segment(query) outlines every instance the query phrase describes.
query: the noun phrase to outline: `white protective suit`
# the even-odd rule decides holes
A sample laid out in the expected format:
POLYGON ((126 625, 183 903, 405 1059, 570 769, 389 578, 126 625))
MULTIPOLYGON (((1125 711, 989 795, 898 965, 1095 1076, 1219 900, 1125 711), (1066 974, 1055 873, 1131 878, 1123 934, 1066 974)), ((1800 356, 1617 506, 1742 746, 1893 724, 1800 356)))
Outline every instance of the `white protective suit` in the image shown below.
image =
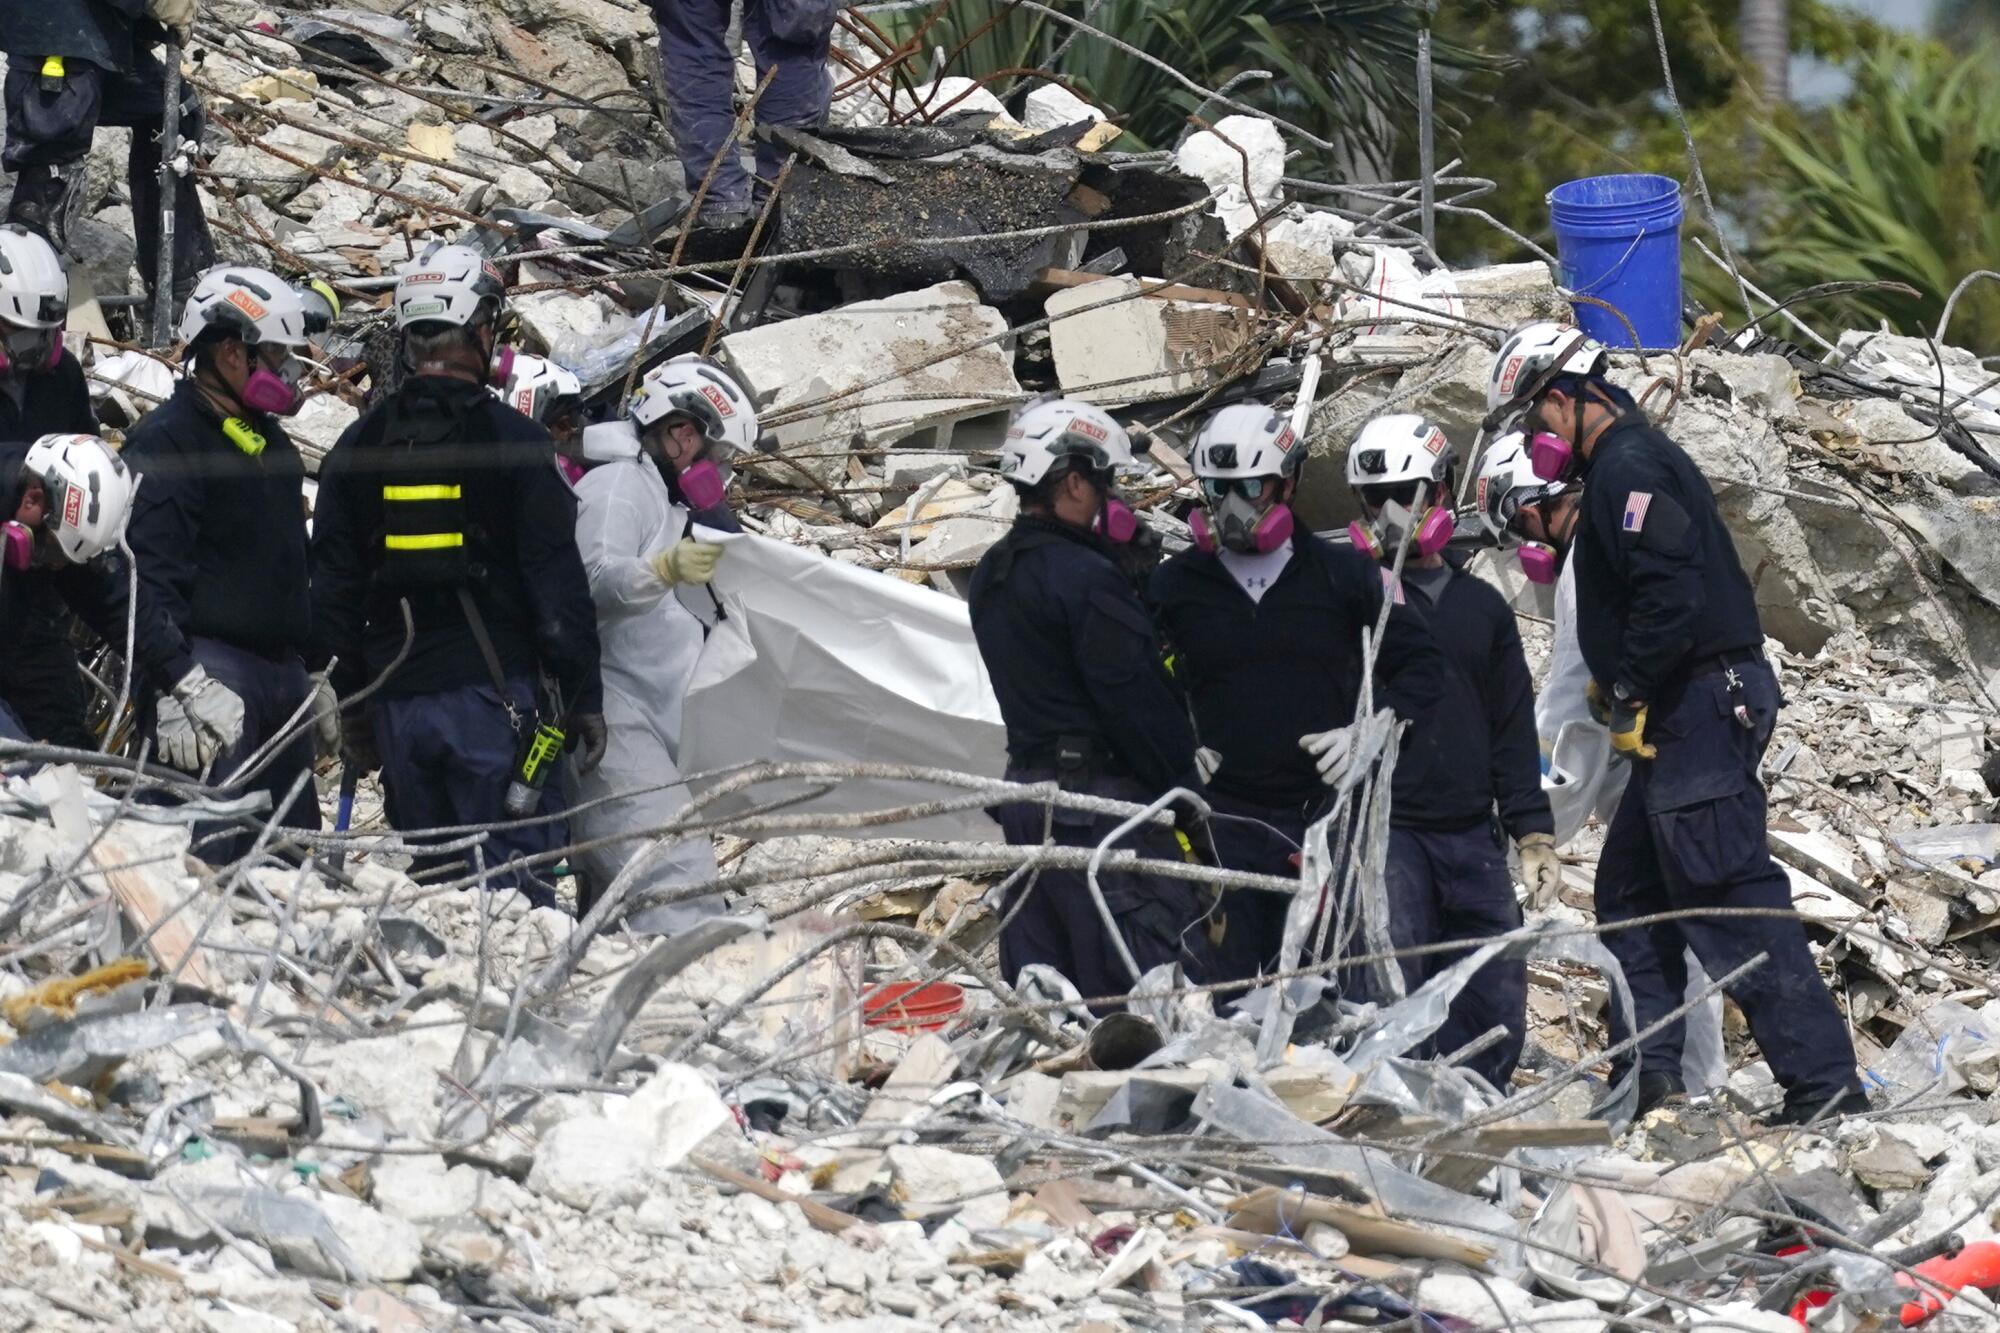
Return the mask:
MULTIPOLYGON (((1568 844, 1593 813, 1607 826, 1620 802, 1628 777, 1628 761, 1611 750, 1608 730, 1590 716, 1585 691, 1591 675, 1582 654, 1576 631, 1575 550, 1573 546, 1559 573, 1554 606, 1554 631, 1548 674, 1536 701, 1536 721, 1544 757, 1543 785, 1552 802, 1558 845, 1568 844)), ((1722 999, 1714 994, 1687 1015, 1681 1076, 1687 1088, 1694 1093, 1726 1085, 1728 1071, 1722 1041, 1722 999)), ((1690 999, 1708 986, 1709 979, 1690 949, 1687 953, 1688 982, 1685 994, 1690 999)))
MULTIPOLYGON (((584 452, 597 464, 578 481, 577 545, 588 576, 598 620, 608 745, 603 761, 592 773, 574 778, 578 805, 629 792, 641 793, 582 810, 572 819, 572 837, 583 842, 661 826, 692 800, 677 767, 683 700, 703 644, 704 627, 657 578, 649 561, 681 538, 689 522, 687 511, 673 503, 655 464, 642 455, 628 425, 617 423, 587 430, 584 452)), ((633 891, 712 880, 718 872, 710 838, 698 834, 659 851, 633 891)), ((601 892, 648 842, 636 839, 580 854, 579 868, 601 892)), ((699 916, 724 909, 719 896, 642 914, 633 927, 666 934, 699 916)))

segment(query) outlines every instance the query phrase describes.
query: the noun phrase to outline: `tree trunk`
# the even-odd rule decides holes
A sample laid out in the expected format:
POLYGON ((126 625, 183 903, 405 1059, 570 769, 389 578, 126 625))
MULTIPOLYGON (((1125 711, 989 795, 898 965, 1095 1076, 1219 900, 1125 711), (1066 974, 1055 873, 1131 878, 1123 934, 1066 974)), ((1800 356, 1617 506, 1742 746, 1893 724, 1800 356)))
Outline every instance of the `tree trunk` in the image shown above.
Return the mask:
POLYGON ((1739 43, 1743 57, 1756 71, 1758 91, 1767 104, 1778 105, 1789 102, 1789 74, 1790 50, 1787 0, 1740 0, 1739 43))

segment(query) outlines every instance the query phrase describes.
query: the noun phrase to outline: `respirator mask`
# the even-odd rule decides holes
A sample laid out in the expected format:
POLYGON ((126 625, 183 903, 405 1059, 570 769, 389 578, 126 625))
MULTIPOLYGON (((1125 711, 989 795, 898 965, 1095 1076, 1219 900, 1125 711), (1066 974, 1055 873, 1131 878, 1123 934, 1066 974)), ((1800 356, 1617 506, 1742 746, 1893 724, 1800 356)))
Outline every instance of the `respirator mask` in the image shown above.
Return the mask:
POLYGON ((1412 482, 1364 486, 1358 489, 1365 504, 1378 509, 1374 519, 1349 524, 1349 537, 1356 549, 1379 561, 1393 558, 1396 551, 1408 544, 1420 558, 1442 552, 1456 530, 1455 516, 1448 506, 1427 503, 1419 512, 1419 494, 1426 501, 1442 489, 1427 482, 1412 482))
POLYGON ((292 415, 298 411, 303 401, 301 386, 307 370, 307 361, 283 348, 283 360, 274 368, 257 347, 250 347, 253 368, 237 396, 245 407, 256 413, 280 417, 292 415))
POLYGON ((0 326, 0 376, 43 373, 54 369, 60 362, 64 348, 64 334, 61 328, 48 329, 0 326))
POLYGON ((1206 507, 1196 509, 1188 521, 1198 548, 1211 554, 1219 547, 1247 554, 1264 554, 1278 549, 1293 534, 1294 518, 1288 505, 1280 502, 1266 508, 1260 503, 1266 481, 1266 478, 1204 479, 1201 484, 1206 507))

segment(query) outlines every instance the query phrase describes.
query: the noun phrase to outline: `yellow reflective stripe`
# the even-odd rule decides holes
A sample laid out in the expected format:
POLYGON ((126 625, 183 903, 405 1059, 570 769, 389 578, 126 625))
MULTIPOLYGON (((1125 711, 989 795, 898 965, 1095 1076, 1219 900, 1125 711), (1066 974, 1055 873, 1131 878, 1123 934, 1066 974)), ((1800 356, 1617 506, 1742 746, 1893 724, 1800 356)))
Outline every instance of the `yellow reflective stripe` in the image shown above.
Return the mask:
POLYGON ((464 544, 463 533, 436 533, 432 534, 398 535, 392 533, 384 536, 385 547, 390 550, 426 550, 458 547, 464 544))
POLYGON ((41 68, 41 76, 47 78, 64 78, 66 71, 64 57, 52 55, 46 57, 41 68))
POLYGON ((400 486, 388 485, 383 486, 383 499, 389 501, 409 501, 413 502, 428 501, 456 500, 461 498, 461 486, 454 484, 400 486))

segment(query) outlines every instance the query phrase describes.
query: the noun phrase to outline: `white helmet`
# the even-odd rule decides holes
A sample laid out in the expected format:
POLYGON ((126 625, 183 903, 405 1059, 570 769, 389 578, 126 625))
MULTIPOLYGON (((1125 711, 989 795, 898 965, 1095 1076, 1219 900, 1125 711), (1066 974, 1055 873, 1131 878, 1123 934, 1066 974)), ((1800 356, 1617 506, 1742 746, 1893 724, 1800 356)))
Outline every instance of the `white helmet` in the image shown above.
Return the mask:
POLYGON ((1523 506, 1551 498, 1564 492, 1564 483, 1543 480, 1533 469, 1525 436, 1517 430, 1503 436, 1490 447, 1481 461, 1475 483, 1474 502, 1482 524, 1490 535, 1504 546, 1519 539, 1510 525, 1523 506))
POLYGON ((44 238, 17 225, 0 226, 0 321, 19 328, 58 329, 64 324, 68 312, 69 282, 58 254, 44 238))
POLYGON ((706 358, 690 353, 672 358, 649 371, 628 403, 627 414, 642 435, 658 423, 676 415, 689 418, 699 426, 706 442, 732 453, 745 453, 755 449, 760 433, 758 415, 748 395, 732 377, 706 358))
POLYGON ((1379 417, 1367 423, 1348 449, 1346 468, 1347 481, 1354 487, 1399 484, 1417 480, 1430 483, 1429 500, 1435 504, 1452 459, 1451 448, 1442 430, 1420 415, 1400 414, 1379 417))
POLYGON ((1092 404, 1062 398, 1048 398, 1029 403, 1011 422, 1000 453, 1000 475, 1021 486, 1034 486, 1044 479, 1059 458, 1080 458, 1092 471, 1109 472, 1134 462, 1129 434, 1107 412, 1092 404))
POLYGON ((1602 373, 1608 364, 1609 350, 1576 327, 1551 321, 1536 321, 1521 326, 1508 335, 1494 361, 1487 386, 1488 427, 1498 426, 1497 416, 1508 407, 1524 403, 1538 395, 1552 379, 1563 374, 1589 375, 1602 373))
POLYGON ((130 471, 119 456, 99 437, 81 434, 54 434, 41 437, 27 450, 23 470, 39 479, 47 495, 48 525, 64 555, 72 562, 84 563, 115 547, 128 519, 135 489, 130 471))
POLYGON ((478 251, 468 246, 433 243, 411 264, 400 271, 392 300, 397 328, 402 331, 416 325, 437 324, 463 328, 475 322, 491 301, 491 315, 497 320, 506 303, 506 285, 498 267, 478 251))
POLYGON ((522 414, 544 425, 552 408, 563 399, 581 399, 581 385, 576 375, 547 358, 526 354, 517 354, 511 358, 506 382, 492 389, 496 396, 522 414))
POLYGON ((1204 480, 1248 479, 1272 476, 1288 477, 1300 470, 1304 453, 1286 415, 1271 407, 1251 401, 1225 406, 1210 416, 1195 436, 1189 459, 1196 476, 1204 480))
POLYGON ((188 298, 179 327, 179 337, 190 345, 202 334, 214 329, 223 329, 250 345, 272 344, 301 349, 308 344, 306 308, 294 287, 268 270, 238 265, 222 265, 205 272, 188 298))

